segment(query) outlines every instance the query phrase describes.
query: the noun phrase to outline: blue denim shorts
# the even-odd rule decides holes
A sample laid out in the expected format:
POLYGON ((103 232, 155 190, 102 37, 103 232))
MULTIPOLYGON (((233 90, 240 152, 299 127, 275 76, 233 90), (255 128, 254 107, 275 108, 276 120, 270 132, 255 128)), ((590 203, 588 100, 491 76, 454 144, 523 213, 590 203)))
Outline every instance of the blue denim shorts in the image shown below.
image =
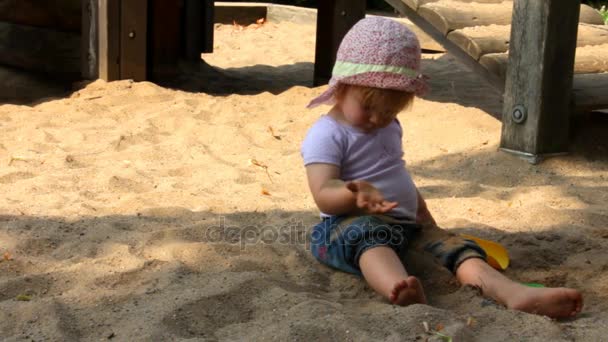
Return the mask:
POLYGON ((477 258, 486 259, 485 251, 474 242, 435 226, 424 226, 413 223, 388 223, 376 216, 361 216, 357 217, 341 216, 332 216, 323 219, 320 223, 313 227, 311 234, 311 251, 314 257, 324 264, 346 272, 362 276, 359 266, 359 259, 366 250, 380 246, 386 246, 392 248, 398 255, 402 255, 410 245, 432 254, 437 261, 454 273, 460 264, 470 258, 477 258))
POLYGON ((418 224, 389 224, 374 216, 362 216, 355 218, 344 216, 331 216, 324 219, 314 227, 311 233, 311 252, 320 262, 337 269, 354 274, 361 275, 359 267, 359 257, 368 249, 380 246, 387 246, 395 250, 399 254, 409 243, 416 235, 420 228, 418 224))

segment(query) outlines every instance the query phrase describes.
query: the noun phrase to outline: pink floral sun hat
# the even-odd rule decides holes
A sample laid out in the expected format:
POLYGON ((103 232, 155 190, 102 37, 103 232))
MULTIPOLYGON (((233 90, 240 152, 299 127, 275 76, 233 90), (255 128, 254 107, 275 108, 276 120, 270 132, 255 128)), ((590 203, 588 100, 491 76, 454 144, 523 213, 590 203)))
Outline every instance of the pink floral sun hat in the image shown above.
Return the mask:
POLYGON ((393 20, 381 17, 370 17, 361 20, 353 26, 343 39, 339 47, 336 60, 329 83, 329 88, 323 93, 309 103, 308 109, 323 104, 334 104, 334 93, 339 83, 362 86, 405 91, 420 96, 428 90, 427 77, 419 73, 421 53, 419 41, 414 33, 405 26, 393 20))

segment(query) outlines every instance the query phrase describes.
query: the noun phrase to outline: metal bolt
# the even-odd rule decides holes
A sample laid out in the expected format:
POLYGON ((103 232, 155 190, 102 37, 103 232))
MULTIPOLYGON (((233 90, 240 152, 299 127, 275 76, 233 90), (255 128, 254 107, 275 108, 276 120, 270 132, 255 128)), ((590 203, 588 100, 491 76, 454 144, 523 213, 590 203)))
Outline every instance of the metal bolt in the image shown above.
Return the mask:
POLYGON ((512 114, 512 118, 515 123, 519 124, 523 123, 526 119, 527 118, 527 114, 525 109, 522 105, 518 105, 513 109, 512 114))
POLYGON ((135 31, 131 31, 130 33, 129 31, 128 37, 131 39, 135 38, 136 34, 135 31))

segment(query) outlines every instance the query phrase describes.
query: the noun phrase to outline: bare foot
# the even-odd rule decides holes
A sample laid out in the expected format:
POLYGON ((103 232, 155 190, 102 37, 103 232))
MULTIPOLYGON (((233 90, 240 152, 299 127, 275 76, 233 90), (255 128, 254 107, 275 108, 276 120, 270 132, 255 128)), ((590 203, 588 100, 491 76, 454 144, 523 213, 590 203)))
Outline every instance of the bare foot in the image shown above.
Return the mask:
POLYGON ((389 296, 390 302, 394 304, 404 306, 412 304, 425 304, 427 303, 425 295, 422 286, 420 282, 415 276, 410 276, 403 280, 402 280, 395 284, 389 296))
POLYGON ((544 315, 553 318, 562 318, 573 317, 581 311, 583 306, 583 299, 581 293, 577 290, 566 288, 533 288, 522 286, 522 289, 509 299, 506 304, 508 308, 535 314, 544 315))

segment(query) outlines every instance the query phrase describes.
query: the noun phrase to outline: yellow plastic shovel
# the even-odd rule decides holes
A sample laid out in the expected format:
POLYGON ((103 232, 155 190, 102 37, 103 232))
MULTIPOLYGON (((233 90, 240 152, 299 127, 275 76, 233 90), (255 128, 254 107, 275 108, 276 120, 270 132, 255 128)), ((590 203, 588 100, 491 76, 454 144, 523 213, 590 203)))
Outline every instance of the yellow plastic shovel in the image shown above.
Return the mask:
POLYGON ((508 253, 505 247, 500 244, 496 242, 482 239, 474 236, 462 234, 463 237, 474 241, 486 252, 487 256, 487 261, 489 265, 498 270, 504 270, 508 267, 509 263, 509 258, 508 253))

